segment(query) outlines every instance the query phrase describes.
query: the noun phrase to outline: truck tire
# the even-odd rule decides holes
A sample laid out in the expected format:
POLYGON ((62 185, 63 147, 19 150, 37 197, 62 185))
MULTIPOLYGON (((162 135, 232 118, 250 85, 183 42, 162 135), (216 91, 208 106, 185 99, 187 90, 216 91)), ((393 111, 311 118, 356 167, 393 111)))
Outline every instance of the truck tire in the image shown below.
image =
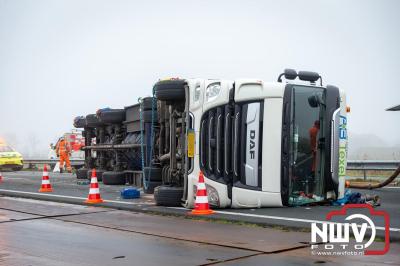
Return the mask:
MULTIPOLYGON (((102 176, 105 171, 106 170, 96 169, 96 176, 99 182, 102 181, 102 176)), ((87 179, 91 180, 92 172, 92 170, 88 170, 87 173, 87 179)))
POLYGON ((162 181, 162 168, 148 167, 144 167, 144 172, 145 178, 146 180, 155 181, 162 181))
POLYGON ((86 118, 82 116, 79 116, 75 117, 75 118, 73 122, 74 127, 77 128, 82 128, 86 127, 86 118))
POLYGON ((103 173, 102 180, 103 184, 108 185, 125 185, 126 183, 125 173, 123 172, 108 171, 103 173))
POLYGON ((79 168, 81 169, 77 169, 76 172, 77 179, 87 179, 87 177, 88 169, 86 168, 79 168))
POLYGON ((174 207, 181 206, 181 200, 183 196, 183 187, 162 186, 159 186, 154 189, 154 196, 156 204, 156 205, 161 206, 165 206, 174 207))
POLYGON ((157 109, 157 102, 155 98, 154 101, 154 108, 152 108, 153 102, 153 97, 145 97, 147 98, 143 98, 142 107, 143 105, 143 110, 152 110, 152 109, 156 111, 157 109))
POLYGON ((157 115, 157 111, 155 109, 154 112, 151 111, 153 110, 146 110, 142 112, 142 116, 144 123, 151 123, 153 120, 153 123, 157 123, 158 121, 157 115), (152 119, 152 115, 153 113, 153 118, 152 119))
POLYGON ((125 109, 117 109, 101 110, 102 109, 98 110, 97 115, 99 119, 99 121, 108 124, 119 124, 126 120, 125 119, 126 114, 125 109))
POLYGON ((158 100, 165 101, 177 101, 184 100, 185 98, 185 87, 186 83, 185 80, 164 80, 166 81, 161 81, 156 84, 155 87, 155 93, 158 100))
POLYGON ((144 185, 143 188, 144 193, 148 194, 152 194, 154 193, 154 189, 157 187, 162 185, 162 182, 160 181, 150 181, 149 183, 148 181, 148 185, 147 190, 144 185))
POLYGON ((92 128, 104 126, 106 125, 102 122, 100 121, 99 120, 96 114, 90 114, 86 116, 86 126, 92 128))

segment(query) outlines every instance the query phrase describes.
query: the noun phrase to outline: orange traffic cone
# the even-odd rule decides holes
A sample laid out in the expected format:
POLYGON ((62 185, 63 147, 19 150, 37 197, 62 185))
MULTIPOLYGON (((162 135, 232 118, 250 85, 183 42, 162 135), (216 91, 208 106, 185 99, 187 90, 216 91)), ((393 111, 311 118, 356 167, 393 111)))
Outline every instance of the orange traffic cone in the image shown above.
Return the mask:
POLYGON ((93 204, 98 203, 102 203, 103 201, 101 198, 99 190, 99 186, 96 174, 96 170, 94 169, 92 170, 92 174, 89 193, 88 198, 88 199, 84 202, 93 204))
POLYGON ((50 183, 49 176, 48 172, 47 167, 48 166, 44 165, 42 181, 41 188, 40 187, 39 192, 53 192, 52 187, 50 183))
POLYGON ((196 198, 195 203, 195 207, 191 212, 191 214, 196 215, 205 215, 212 214, 215 212, 209 208, 208 198, 207 194, 207 190, 205 185, 203 173, 200 170, 199 177, 199 181, 198 179, 196 198))

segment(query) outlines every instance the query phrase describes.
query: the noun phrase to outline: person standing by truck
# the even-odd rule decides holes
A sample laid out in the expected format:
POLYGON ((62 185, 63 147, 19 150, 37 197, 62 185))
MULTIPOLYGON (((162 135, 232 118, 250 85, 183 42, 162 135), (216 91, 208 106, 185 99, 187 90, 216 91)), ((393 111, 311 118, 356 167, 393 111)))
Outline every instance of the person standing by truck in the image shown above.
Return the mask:
POLYGON ((64 166, 64 162, 66 163, 66 167, 68 172, 71 173, 71 165, 69 157, 71 154, 71 149, 70 145, 64 137, 61 137, 56 146, 56 153, 59 158, 60 158, 60 172, 62 173, 64 166))

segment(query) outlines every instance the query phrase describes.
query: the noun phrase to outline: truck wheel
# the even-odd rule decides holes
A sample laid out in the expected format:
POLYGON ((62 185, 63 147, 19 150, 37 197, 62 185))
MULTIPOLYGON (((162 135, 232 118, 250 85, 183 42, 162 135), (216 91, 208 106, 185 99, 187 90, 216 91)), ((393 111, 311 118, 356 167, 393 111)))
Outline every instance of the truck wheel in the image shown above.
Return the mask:
POLYGON ((111 109, 103 110, 101 109, 97 111, 97 115, 99 119, 99 121, 104 123, 111 124, 119 124, 125 121, 125 109, 111 109))
POLYGON ((154 110, 153 117, 152 119, 152 110, 146 110, 142 112, 142 117, 144 122, 147 123, 151 123, 153 120, 153 123, 157 123, 158 121, 157 114, 157 110, 154 110))
MULTIPOLYGON (((96 175, 99 182, 102 181, 102 176, 105 171, 106 170, 96 169, 96 175)), ((88 170, 87 173, 87 179, 89 179, 90 181, 92 174, 92 170, 88 170)))
POLYGON ((163 167, 162 174, 162 179, 164 183, 169 183, 170 181, 170 166, 167 165, 163 167))
POLYGON ((144 193, 148 194, 152 194, 154 193, 154 189, 157 187, 162 185, 162 182, 160 181, 152 181, 148 182, 148 185, 147 190, 143 184, 143 189, 144 193))
POLYGON ((73 124, 74 126, 74 127, 78 128, 82 128, 86 127, 86 118, 83 116, 77 116, 74 120, 73 124))
POLYGON ((162 168, 148 167, 144 167, 144 172, 145 178, 146 180, 155 181, 162 181, 162 168))
MULTIPOLYGON (((145 97, 147 98, 143 98, 142 107, 143 105, 143 110, 152 110, 153 101, 153 97, 145 97)), ((154 108, 153 108, 156 112, 157 110, 157 102, 155 98, 154 101, 154 108)))
POLYGON ((103 122, 99 121, 99 120, 96 114, 90 114, 86 116, 86 126, 92 128, 103 126, 105 126, 105 124, 103 122))
POLYGON ((181 206, 181 200, 183 196, 183 187, 162 186, 159 186, 154 189, 154 196, 156 204, 156 205, 161 206, 168 206, 172 207, 181 206))
POLYGON ((77 169, 76 172, 77 179, 87 179, 87 177, 88 169, 86 168, 79 168, 81 169, 77 169))
POLYGON ((125 173, 123 172, 108 171, 103 173, 102 178, 103 184, 108 185, 125 185, 126 183, 125 173))
POLYGON ((155 93, 158 100, 167 101, 175 101, 184 100, 185 98, 185 86, 186 82, 183 80, 164 80, 166 81, 161 81, 156 84, 155 87, 155 93))

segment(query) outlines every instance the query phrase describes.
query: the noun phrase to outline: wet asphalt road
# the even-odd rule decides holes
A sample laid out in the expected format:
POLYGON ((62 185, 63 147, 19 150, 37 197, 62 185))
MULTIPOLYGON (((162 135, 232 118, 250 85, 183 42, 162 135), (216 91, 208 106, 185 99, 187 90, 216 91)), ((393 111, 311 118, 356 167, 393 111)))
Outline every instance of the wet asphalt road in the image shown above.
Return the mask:
MULTIPOLYGON (((69 174, 59 174, 51 173, 50 177, 54 192, 49 194, 43 194, 37 193, 40 186, 41 178, 41 172, 9 172, 3 173, 4 179, 0 186, 0 194, 12 196, 18 196, 81 204, 87 196, 88 190, 88 185, 77 185, 75 177, 69 174)), ((310 229, 310 220, 315 221, 326 221, 325 217, 329 211, 341 209, 336 206, 320 206, 306 207, 302 207, 278 208, 248 209, 229 209, 217 210, 217 214, 212 216, 212 218, 261 224, 271 226, 281 226, 295 228, 310 229)), ((107 201, 104 206, 136 211, 144 211, 164 213, 181 215, 185 215, 189 212, 183 208, 167 208, 155 206, 152 195, 142 194, 141 199, 129 200, 120 199, 120 190, 126 186, 112 186, 100 184, 100 189, 102 197, 107 201)), ((400 241, 400 187, 394 188, 385 188, 371 191, 367 190, 357 190, 363 193, 372 193, 380 195, 383 205, 375 210, 384 210, 390 214, 391 240, 400 241)), ((377 226, 384 227, 383 220, 377 220, 377 226)), ((382 237, 384 234, 384 229, 378 230, 378 235, 382 237)))
POLYGON ((151 237, 142 235, 134 235, 119 231, 93 227, 85 225, 72 225, 62 221, 50 220, 34 220, 27 222, 17 222, 0 225, 0 232, 3 243, 7 245, 6 250, 2 252, 3 261, 10 265, 84 265, 196 265, 203 264, 213 260, 223 260, 252 254, 252 252, 238 250, 212 246, 206 246, 195 243, 185 243, 168 239, 151 237))
POLYGON ((275 229, 194 220, 130 212, 106 208, 74 205, 18 198, 0 197, 0 265, 19 266, 29 265, 36 266, 93 265, 288 265, 308 265, 313 264, 338 265, 399 265, 400 244, 392 244, 389 254, 382 256, 360 256, 354 257, 312 256, 308 245, 309 233, 280 231, 275 229))

